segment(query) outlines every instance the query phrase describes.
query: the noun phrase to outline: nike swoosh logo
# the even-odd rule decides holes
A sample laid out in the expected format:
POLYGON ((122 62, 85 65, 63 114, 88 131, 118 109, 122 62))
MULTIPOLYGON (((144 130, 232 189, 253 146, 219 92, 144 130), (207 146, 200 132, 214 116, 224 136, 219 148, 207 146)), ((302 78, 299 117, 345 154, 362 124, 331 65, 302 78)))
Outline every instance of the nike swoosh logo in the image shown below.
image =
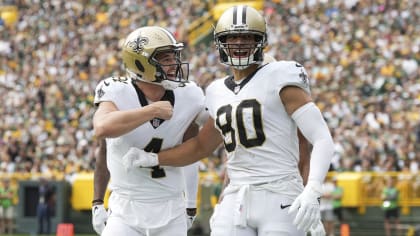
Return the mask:
POLYGON ((281 204, 280 208, 283 209, 287 208, 291 206, 291 204, 289 204, 285 205, 281 204))

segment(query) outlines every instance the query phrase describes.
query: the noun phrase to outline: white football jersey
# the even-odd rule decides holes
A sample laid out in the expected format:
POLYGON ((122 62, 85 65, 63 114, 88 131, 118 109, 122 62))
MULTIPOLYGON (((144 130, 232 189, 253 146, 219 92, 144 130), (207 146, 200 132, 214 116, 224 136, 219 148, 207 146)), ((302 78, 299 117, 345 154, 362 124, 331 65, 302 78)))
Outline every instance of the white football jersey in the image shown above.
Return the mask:
MULTIPOLYGON (((162 100, 170 101, 174 108, 172 118, 168 120, 163 120, 156 118, 140 126, 128 133, 117 138, 107 138, 107 163, 111 176, 110 189, 124 195, 129 195, 130 198, 138 199, 144 201, 160 201, 173 198, 174 196, 179 197, 184 189, 183 168, 163 166, 152 168, 140 168, 127 172, 122 163, 122 157, 127 152, 130 147, 136 147, 149 152, 157 152, 177 145, 182 143, 184 133, 199 113, 204 107, 204 98, 203 91, 195 83, 191 82, 184 87, 179 87, 172 91, 167 90, 162 100)), ((96 88, 94 103, 97 104, 104 101, 110 101, 114 103, 119 110, 126 110, 138 108, 146 106, 148 102, 144 94, 133 84, 131 80, 124 77, 111 77, 100 82, 96 88)))
POLYGON ((231 77, 217 80, 210 84, 206 90, 206 104, 210 115, 215 121, 215 125, 224 137, 224 144, 228 155, 227 166, 228 175, 232 184, 256 184, 274 181, 291 176, 300 176, 298 170, 299 150, 296 124, 287 113, 279 95, 280 90, 284 87, 290 85, 297 86, 310 93, 309 83, 306 71, 302 65, 293 61, 280 61, 270 63, 262 67, 255 73, 242 80, 240 84, 236 84, 231 77))

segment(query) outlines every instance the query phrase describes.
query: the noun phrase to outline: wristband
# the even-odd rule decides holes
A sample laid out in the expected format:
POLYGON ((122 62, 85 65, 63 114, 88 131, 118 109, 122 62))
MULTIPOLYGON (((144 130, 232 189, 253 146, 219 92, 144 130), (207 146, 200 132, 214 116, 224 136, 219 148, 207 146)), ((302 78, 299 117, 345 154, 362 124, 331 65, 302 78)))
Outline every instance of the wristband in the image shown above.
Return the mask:
POLYGON ((105 202, 101 199, 94 199, 92 202, 92 204, 102 204, 105 202))

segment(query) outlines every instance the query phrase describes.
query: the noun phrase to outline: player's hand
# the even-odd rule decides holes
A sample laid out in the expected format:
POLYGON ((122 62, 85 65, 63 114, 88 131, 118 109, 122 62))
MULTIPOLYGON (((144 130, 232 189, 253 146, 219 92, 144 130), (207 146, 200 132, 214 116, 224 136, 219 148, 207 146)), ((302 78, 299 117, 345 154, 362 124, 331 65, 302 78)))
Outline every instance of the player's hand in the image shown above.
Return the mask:
POLYGON ((171 118, 173 113, 173 108, 170 102, 168 101, 157 101, 159 102, 155 102, 149 105, 151 107, 154 109, 154 113, 155 117, 162 119, 167 120, 171 118))
POLYGON ((105 227, 108 216, 107 210, 105 208, 103 204, 98 204, 100 205, 96 205, 92 206, 92 225, 95 231, 100 236, 105 227))
POLYGON ((320 211, 319 206, 320 208, 319 200, 322 193, 322 188, 320 183, 314 181, 310 181, 306 186, 303 191, 295 200, 292 204, 289 210, 289 214, 292 213, 297 212, 296 216, 293 222, 293 224, 297 226, 297 228, 308 232, 311 227, 316 225, 320 220, 320 211))
POLYGON ((131 147, 126 154, 122 157, 122 161, 126 171, 128 171, 134 168, 141 167, 151 167, 159 165, 158 159, 158 155, 155 153, 150 152, 146 152, 143 150, 135 147, 131 147))
POLYGON ((192 226, 196 217, 196 208, 187 208, 186 211, 187 228, 188 229, 190 229, 192 226))
POLYGON ((318 221, 318 223, 314 225, 310 228, 310 235, 313 236, 325 236, 326 234, 323 224, 321 221, 318 221))

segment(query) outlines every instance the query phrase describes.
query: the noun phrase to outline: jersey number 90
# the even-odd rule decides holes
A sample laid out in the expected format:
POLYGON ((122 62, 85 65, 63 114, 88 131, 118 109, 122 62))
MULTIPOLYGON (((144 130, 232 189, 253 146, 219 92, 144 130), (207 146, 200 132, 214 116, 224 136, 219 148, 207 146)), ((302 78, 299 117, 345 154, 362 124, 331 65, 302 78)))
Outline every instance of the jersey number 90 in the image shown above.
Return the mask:
POLYGON ((237 143, 236 136, 236 132, 238 133, 239 143, 245 147, 249 148, 262 145, 265 140, 265 135, 263 129, 261 111, 261 104, 255 99, 241 101, 235 111, 230 103, 217 109, 217 115, 216 124, 224 135, 224 144, 227 151, 232 152, 236 147, 237 143), (235 119, 236 127, 232 127, 233 119, 235 119))

